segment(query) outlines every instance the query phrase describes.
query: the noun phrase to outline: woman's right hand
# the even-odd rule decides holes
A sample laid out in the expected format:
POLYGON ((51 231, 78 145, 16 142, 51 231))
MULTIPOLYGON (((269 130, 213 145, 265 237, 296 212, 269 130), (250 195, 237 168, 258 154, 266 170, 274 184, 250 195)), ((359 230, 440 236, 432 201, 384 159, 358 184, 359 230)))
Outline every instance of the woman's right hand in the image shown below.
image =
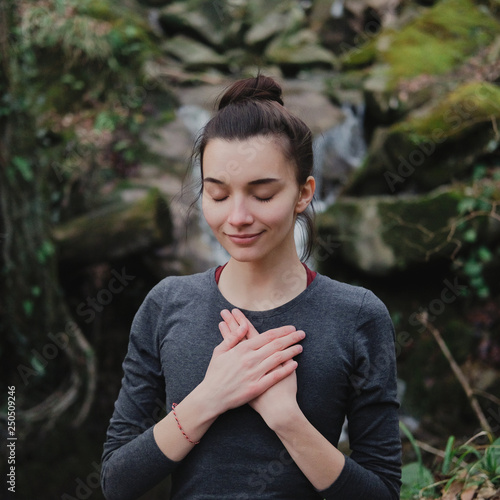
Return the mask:
POLYGON ((249 339, 245 338, 248 329, 242 327, 233 331, 215 348, 209 365, 203 381, 201 385, 208 399, 214 406, 214 412, 221 414, 230 409, 238 407, 252 400, 289 375, 296 369, 297 363, 291 359, 302 351, 302 346, 298 344, 305 336, 304 331, 297 331, 291 324, 278 328, 269 330, 255 337, 249 339))

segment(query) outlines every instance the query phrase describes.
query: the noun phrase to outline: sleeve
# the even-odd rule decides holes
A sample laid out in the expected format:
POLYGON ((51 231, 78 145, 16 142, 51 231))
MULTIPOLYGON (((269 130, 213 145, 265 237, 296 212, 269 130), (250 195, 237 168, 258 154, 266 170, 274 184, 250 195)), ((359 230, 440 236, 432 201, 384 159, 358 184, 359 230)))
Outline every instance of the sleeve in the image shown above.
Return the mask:
POLYGON ((365 498, 373 500, 392 500, 400 498, 401 476, 401 443, 399 429, 395 344, 395 337, 393 325, 386 307, 372 292, 366 291, 358 315, 356 332, 353 339, 354 365, 350 379, 352 390, 347 411, 348 428, 351 453, 346 459, 345 465, 339 477, 329 488, 321 492, 325 499, 350 500, 365 498))
POLYGON ((154 299, 154 288, 139 309, 132 324, 127 355, 123 363, 124 374, 122 384, 108 429, 103 451, 101 473, 101 486, 106 500, 131 500, 139 497, 166 477, 178 465, 163 454, 157 445, 153 435, 153 426, 159 419, 165 405, 165 389, 156 331, 160 314, 160 308, 154 299))

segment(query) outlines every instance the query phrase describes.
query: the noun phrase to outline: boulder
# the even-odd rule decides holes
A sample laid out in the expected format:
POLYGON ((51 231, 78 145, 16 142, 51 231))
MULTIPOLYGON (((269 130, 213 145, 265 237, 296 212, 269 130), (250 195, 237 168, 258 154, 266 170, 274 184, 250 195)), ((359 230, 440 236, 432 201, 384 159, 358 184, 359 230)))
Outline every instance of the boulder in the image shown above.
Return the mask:
POLYGON ((419 90, 414 102, 407 99, 407 92, 400 93, 398 87, 401 82, 425 75, 443 75, 455 69, 481 48, 491 44, 500 32, 500 23, 483 8, 470 0, 444 0, 425 10, 400 29, 386 28, 375 34, 366 33, 363 44, 347 47, 339 59, 344 70, 372 65, 365 89, 367 96, 367 115, 373 117, 373 121, 382 121, 390 123, 429 98, 428 89, 419 90))
POLYGON ((500 87, 487 83, 473 82, 462 85, 448 95, 443 101, 424 111, 412 115, 386 129, 379 130, 372 140, 368 155, 363 165, 355 174, 344 192, 351 195, 376 194, 402 192, 427 191, 448 183, 452 180, 466 177, 478 159, 495 151, 500 146, 500 139, 496 124, 500 118, 500 87))
POLYGON ((215 48, 220 49, 224 48, 231 37, 236 37, 241 28, 244 15, 244 7, 228 2, 201 0, 190 0, 186 1, 178 1, 169 5, 161 10, 158 20, 166 35, 171 36, 179 34, 186 35, 210 45, 215 48))
POLYGON ((270 63, 279 65, 286 72, 314 66, 322 66, 330 68, 334 66, 335 60, 334 54, 320 46, 317 37, 313 31, 306 29, 302 29, 296 33, 290 34, 284 34, 274 39, 267 47, 265 53, 265 57, 270 63))
POLYGON ((173 225, 168 201, 156 188, 136 190, 126 189, 112 194, 109 201, 100 208, 68 221, 55 227, 53 231, 54 239, 57 245, 59 259, 64 262, 95 263, 136 255, 173 243, 173 225))
POLYGON ((244 39, 246 45, 250 47, 257 47, 262 46, 271 39, 280 34, 287 33, 293 33, 304 27, 306 18, 304 11, 298 3, 289 1, 276 3, 268 2, 268 8, 258 9, 255 6, 251 7, 250 20, 251 26, 245 34, 244 39))
POLYGON ((492 180, 485 180, 474 186, 460 185, 440 188, 424 195, 375 196, 361 198, 341 197, 317 218, 318 232, 322 241, 339 240, 340 244, 334 254, 326 257, 318 263, 321 268, 329 259, 347 263, 363 273, 375 276, 386 276, 396 271, 400 272, 433 260, 442 259, 449 260, 471 240, 469 231, 474 231, 478 240, 487 245, 500 239, 500 220, 498 212, 496 218, 485 215, 492 206, 491 202, 485 206, 486 210, 475 217, 464 217, 474 211, 466 209, 469 202, 473 208, 476 193, 489 193, 489 200, 500 200, 500 184, 492 180))
POLYGON ((225 58, 209 47, 184 35, 178 35, 163 42, 162 49, 167 53, 173 56, 181 62, 187 71, 199 71, 211 69, 223 69, 227 67, 227 62, 225 58))

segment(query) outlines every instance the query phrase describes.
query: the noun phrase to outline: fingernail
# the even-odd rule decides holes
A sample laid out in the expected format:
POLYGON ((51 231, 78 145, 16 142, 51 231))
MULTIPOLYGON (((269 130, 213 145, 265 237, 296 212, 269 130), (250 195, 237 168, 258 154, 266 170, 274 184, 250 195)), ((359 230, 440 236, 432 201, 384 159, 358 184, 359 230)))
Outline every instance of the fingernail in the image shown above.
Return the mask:
POLYGON ((299 334, 300 338, 305 338, 305 332, 303 330, 299 330, 297 333, 299 334))

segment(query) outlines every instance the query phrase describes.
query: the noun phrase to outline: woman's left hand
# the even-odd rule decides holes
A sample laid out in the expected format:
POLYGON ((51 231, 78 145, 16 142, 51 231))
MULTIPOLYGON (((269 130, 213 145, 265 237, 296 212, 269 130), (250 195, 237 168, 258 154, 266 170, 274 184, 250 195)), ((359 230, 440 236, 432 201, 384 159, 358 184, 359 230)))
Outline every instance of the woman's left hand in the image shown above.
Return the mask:
MULTIPOLYGON (((283 423, 283 419, 291 416, 298 408, 296 397, 297 389, 297 382, 295 369, 291 374, 279 382, 272 386, 259 396, 249 402, 249 405, 260 414, 270 428, 273 429, 274 424, 283 423)), ((218 325, 221 333, 224 339, 231 334, 235 334, 237 329, 241 326, 248 330, 244 338, 249 339, 259 335, 257 331, 251 323, 239 309, 233 309, 231 312, 227 310, 221 311, 221 316, 225 320, 218 325)), ((290 360, 285 363, 294 362, 290 360)))

